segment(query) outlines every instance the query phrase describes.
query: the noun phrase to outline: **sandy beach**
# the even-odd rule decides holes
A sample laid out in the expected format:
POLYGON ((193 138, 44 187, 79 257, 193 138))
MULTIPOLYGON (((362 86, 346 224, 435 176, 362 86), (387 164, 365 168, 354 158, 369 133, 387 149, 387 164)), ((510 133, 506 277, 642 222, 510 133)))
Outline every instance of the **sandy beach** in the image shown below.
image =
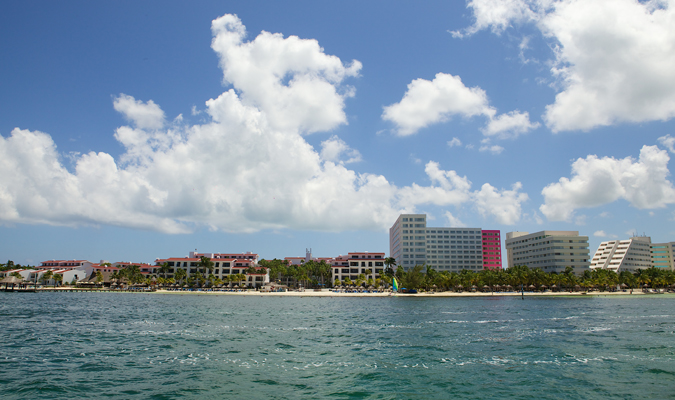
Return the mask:
MULTIPOLYGON (((400 297, 483 297, 506 296, 543 297, 572 296, 579 297, 630 296, 656 295, 659 293, 645 293, 641 291, 625 292, 571 292, 523 292, 496 292, 492 293, 488 292, 427 292, 414 294, 383 292, 385 293, 351 293, 327 291, 309 291, 268 292, 250 291, 232 292, 210 291, 180 291, 158 290, 153 293, 173 295, 221 295, 244 296, 278 296, 282 297, 286 296, 295 297, 389 297, 393 296, 400 297)), ((675 294, 671 293, 662 293, 658 295, 666 294, 672 296, 675 294)))

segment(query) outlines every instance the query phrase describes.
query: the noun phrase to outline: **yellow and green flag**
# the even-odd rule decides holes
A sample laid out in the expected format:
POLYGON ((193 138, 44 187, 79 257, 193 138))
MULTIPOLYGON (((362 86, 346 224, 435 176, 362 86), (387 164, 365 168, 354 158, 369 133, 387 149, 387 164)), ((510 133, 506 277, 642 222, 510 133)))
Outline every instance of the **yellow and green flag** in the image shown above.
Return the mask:
POLYGON ((394 291, 398 291, 398 284, 395 277, 393 277, 393 289, 394 291))

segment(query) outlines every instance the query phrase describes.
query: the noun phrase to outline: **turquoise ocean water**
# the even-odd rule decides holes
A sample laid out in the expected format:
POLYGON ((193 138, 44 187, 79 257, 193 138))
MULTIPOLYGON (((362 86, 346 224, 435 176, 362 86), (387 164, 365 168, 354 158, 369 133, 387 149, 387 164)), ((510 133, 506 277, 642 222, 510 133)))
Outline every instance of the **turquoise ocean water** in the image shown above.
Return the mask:
POLYGON ((0 399, 140 398, 152 399, 285 398, 384 399, 504 398, 537 399, 675 398, 675 297, 664 295, 638 297, 540 298, 387 298, 312 298, 101 293, 0 293, 0 399))

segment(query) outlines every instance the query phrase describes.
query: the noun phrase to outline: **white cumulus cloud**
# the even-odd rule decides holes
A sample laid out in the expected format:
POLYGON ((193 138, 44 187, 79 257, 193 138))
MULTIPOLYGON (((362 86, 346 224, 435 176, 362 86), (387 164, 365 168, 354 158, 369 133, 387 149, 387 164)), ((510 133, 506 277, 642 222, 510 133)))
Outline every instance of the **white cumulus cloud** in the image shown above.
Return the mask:
POLYGON ((452 140, 448 141, 447 144, 450 147, 461 146, 462 144, 462 143, 459 138, 453 137, 452 140))
POLYGON ((355 60, 346 66, 338 57, 326 54, 315 39, 299 39, 296 35, 285 38, 279 33, 274 34, 264 31, 250 42, 245 42, 246 30, 236 15, 226 15, 213 21, 212 26, 213 35, 212 48, 219 56, 225 82, 233 85, 240 94, 243 105, 257 107, 264 113, 271 128, 284 130, 289 129, 307 133, 329 130, 347 122, 343 108, 345 98, 355 95, 351 88, 340 86, 345 78, 358 76, 362 64, 355 60))
POLYGON ((481 30, 490 28, 495 34, 500 34, 514 23, 520 23, 535 19, 536 15, 532 10, 530 6, 531 2, 522 0, 471 0, 467 2, 467 7, 473 9, 475 21, 472 26, 462 31, 455 31, 451 32, 454 37, 462 37, 471 35, 481 30))
POLYGON ((479 149, 480 152, 489 152, 495 155, 501 154, 504 150, 505 149, 501 146, 497 145, 492 145, 491 142, 490 138, 486 138, 481 141, 481 145, 479 149))
POLYGON ((344 163, 346 164, 361 161, 361 155, 358 150, 350 148, 345 142, 335 135, 333 135, 327 140, 322 142, 321 158, 324 160, 339 163, 344 163))
POLYGON ((406 92, 400 102, 384 107, 382 119, 393 122, 397 127, 396 131, 399 136, 406 136, 414 134, 421 129, 430 125, 448 121, 454 116, 461 116, 467 118, 478 116, 485 116, 488 120, 488 124, 483 131, 486 136, 514 137, 537 127, 538 123, 531 123, 527 112, 514 111, 507 114, 496 116, 496 110, 489 105, 489 101, 484 90, 478 87, 470 88, 464 85, 460 77, 438 72, 432 81, 421 79, 415 79, 409 84, 406 92))
POLYGON ((466 227, 466 224, 465 224, 451 213, 452 212, 447 212, 446 211, 445 216, 448 222, 448 226, 453 227, 466 227))
POLYGON ((551 61, 551 74, 562 90, 557 94, 554 103, 547 106, 543 119, 552 131, 582 130, 628 122, 633 123, 671 119, 675 114, 675 54, 672 50, 675 46, 675 2, 670 0, 641 1, 627 0, 474 0, 467 3, 473 12, 476 23, 462 32, 455 32, 458 36, 469 35, 483 29, 490 29, 497 34, 518 23, 533 23, 545 38, 549 39, 554 55, 551 61))
POLYGON ((638 161, 630 157, 622 159, 607 157, 600 158, 594 155, 576 160, 572 165, 572 178, 561 177, 559 182, 548 185, 541 191, 546 202, 539 208, 548 219, 553 221, 570 220, 575 210, 581 208, 595 207, 623 199, 638 209, 650 209, 664 207, 675 202, 675 189, 668 179, 669 171, 667 167, 669 157, 667 152, 654 146, 643 146, 638 161))
POLYGON ((529 199, 527 194, 519 192, 523 185, 518 182, 513 185, 511 190, 498 190, 490 184, 486 183, 475 194, 475 205, 480 214, 484 216, 492 215, 499 224, 512 225, 519 222, 522 212, 522 204, 529 199))
POLYGON ((411 82, 402 100, 398 103, 384 107, 382 118, 395 123, 397 127, 397 133, 402 136, 414 134, 420 129, 432 124, 446 121, 454 115, 469 117, 480 115, 491 116, 495 114, 495 110, 489 107, 487 97, 484 91, 477 87, 469 88, 464 85, 460 77, 439 72, 432 81, 421 79, 416 79, 411 82))
POLYGON ((516 137, 540 126, 540 124, 530 122, 529 116, 529 112, 520 112, 516 110, 508 113, 502 114, 490 119, 487 125, 483 130, 483 133, 487 136, 495 136, 503 138, 512 137, 516 137))
POLYGON ((395 186, 382 175, 355 172, 344 165, 360 158, 360 154, 335 135, 324 141, 319 152, 302 137, 307 133, 330 130, 346 122, 343 99, 354 94, 353 89, 343 87, 343 80, 357 75, 361 65, 356 60, 345 66, 337 57, 325 54, 316 41, 264 32, 251 41, 245 41, 245 28, 236 16, 227 15, 213 21, 213 48, 219 56, 225 79, 233 87, 216 98, 207 101, 202 124, 184 126, 180 118, 168 127, 162 109, 150 100, 143 102, 123 93, 114 99, 114 106, 132 125, 119 127, 113 134, 126 150, 118 161, 104 151, 72 156, 75 166, 72 172, 64 167, 56 145, 48 134, 16 128, 7 139, 0 135, 0 223, 25 223, 75 226, 105 224, 174 233, 190 232, 199 227, 232 232, 246 232, 280 228, 326 230, 386 229, 400 212, 415 212, 418 205, 429 204, 462 208, 477 205, 480 214, 511 224, 520 218, 520 204, 527 196, 517 190, 498 190, 489 185, 473 191, 469 179, 430 160, 426 165, 427 185, 395 186))
POLYGON ((158 105, 151 100, 146 103, 136 100, 131 96, 121 94, 115 98, 113 103, 115 110, 123 114, 126 119, 134 124, 138 129, 159 129, 163 127, 165 118, 164 113, 158 105))
POLYGON ((671 135, 666 135, 658 138, 659 143, 668 149, 671 153, 675 153, 675 137, 669 136, 671 135))

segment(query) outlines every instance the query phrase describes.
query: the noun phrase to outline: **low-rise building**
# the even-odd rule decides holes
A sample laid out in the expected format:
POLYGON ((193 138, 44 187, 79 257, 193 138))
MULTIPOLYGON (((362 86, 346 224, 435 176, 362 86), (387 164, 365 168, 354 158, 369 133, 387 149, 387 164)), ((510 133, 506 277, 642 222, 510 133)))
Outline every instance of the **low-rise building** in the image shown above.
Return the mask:
POLYGON ((190 252, 190 257, 178 258, 156 259, 154 269, 159 276, 165 276, 158 271, 165 262, 169 267, 169 272, 166 273, 166 278, 174 278, 176 270, 180 268, 186 271, 186 277, 190 278, 199 271, 205 279, 212 273, 217 279, 223 280, 228 279, 230 275, 241 274, 245 274, 245 279, 241 282, 250 287, 263 287, 269 280, 269 271, 264 270, 257 264, 258 258, 258 254, 248 253, 202 253, 190 252), (213 267, 212 271, 207 271, 199 267, 201 259, 201 257, 208 257, 213 263, 213 267), (241 258, 226 258, 232 256, 241 256, 241 258))
POLYGON ((344 256, 341 255, 333 259, 331 265, 333 282, 339 279, 342 283, 348 277, 353 282, 357 280, 359 275, 363 274, 368 279, 376 280, 382 276, 385 267, 384 265, 385 253, 351 252, 344 256))
POLYGON ((41 262, 41 268, 44 269, 52 269, 50 270, 61 269, 67 270, 76 269, 86 269, 94 264, 92 262, 85 260, 49 260, 41 262))

